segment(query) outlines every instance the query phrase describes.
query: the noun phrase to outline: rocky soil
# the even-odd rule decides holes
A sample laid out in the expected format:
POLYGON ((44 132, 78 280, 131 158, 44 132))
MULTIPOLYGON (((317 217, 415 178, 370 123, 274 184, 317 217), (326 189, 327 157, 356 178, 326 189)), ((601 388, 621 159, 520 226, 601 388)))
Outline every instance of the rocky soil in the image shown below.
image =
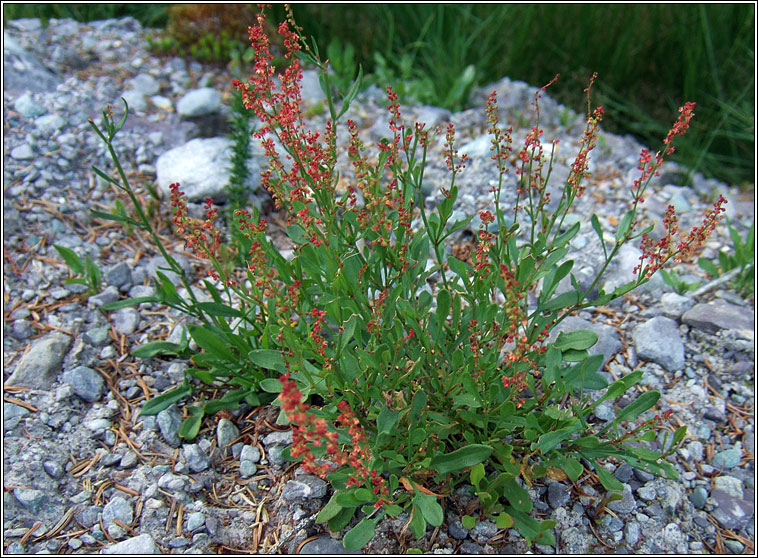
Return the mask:
MULTIPOLYGON (((225 416, 206 419, 197 438, 189 444, 177 435, 184 407, 175 405, 151 418, 137 414, 144 402, 183 380, 187 360, 133 358, 129 351, 149 341, 178 338, 185 324, 182 316, 152 303, 108 313, 98 308, 109 301, 149 294, 160 258, 147 240, 89 215, 90 208, 110 212, 123 197, 89 168, 113 168, 86 120, 99 119, 104 106, 125 97, 134 111, 115 142, 127 171, 146 204, 155 204, 151 189, 165 196, 169 182, 180 181, 191 200, 224 199, 231 151, 227 133, 232 79, 226 69, 152 54, 138 21, 129 18, 87 23, 53 19, 45 29, 38 20, 11 20, 4 31, 3 390, 3 549, 8 553, 343 553, 339 533, 330 534, 313 519, 330 495, 327 484, 280 457, 292 436, 271 408, 242 408, 225 416), (90 257, 103 272, 103 290, 87 299, 79 285, 65 285, 69 272, 53 243, 90 257)), ((382 522, 366 553, 396 553, 413 547, 432 553, 754 553, 754 301, 742 298, 726 283, 712 284, 699 267, 687 264, 678 270, 686 281, 701 281, 703 288, 687 297, 676 294, 658 278, 611 306, 586 311, 560 325, 565 329, 592 328, 601 338, 594 350, 606 354, 605 375, 618 378, 641 366, 644 371, 643 387, 663 392, 657 411, 673 410, 677 422, 690 428, 686 442, 673 458, 681 480, 663 480, 624 465, 607 464, 625 487, 622 499, 595 515, 605 490, 587 474, 576 485, 542 480, 531 488, 535 517, 556 519, 555 546, 529 546, 516 530, 499 530, 493 522, 481 521, 470 531, 461 525, 459 512, 472 497, 464 488, 449 501, 444 524, 415 541, 404 528, 403 518, 382 522)), ((488 94, 496 89, 503 119, 513 124, 514 145, 519 146, 528 132, 534 88, 506 78, 477 92, 475 107, 456 114, 434 107, 402 107, 403 115, 434 126, 455 123, 458 148, 472 160, 459 179, 458 215, 471 216, 492 205, 488 191, 497 171, 491 161, 483 107, 488 94)), ((565 225, 596 215, 609 232, 626 208, 641 146, 631 138, 603 134, 593 158, 592 183, 565 225)), ((727 215, 743 237, 754 218, 753 196, 695 173, 692 187, 681 186, 686 170, 669 163, 646 201, 646 219, 660 224, 667 204, 676 206, 686 231, 721 193, 728 199, 727 215)), ((552 184, 567 176, 583 130, 583 119, 547 96, 541 102, 543 141, 559 140, 552 184)), ((368 143, 389 134, 382 92, 372 87, 360 95, 350 113, 368 143)), ((571 244, 577 280, 591 282, 603 254, 593 228, 584 226, 571 244)), ((434 148, 425 186, 428 204, 436 204, 447 178, 440 142, 434 148)), ((155 220, 177 257, 197 280, 203 277, 195 261, 171 235, 166 202, 156 210, 155 220)), ((250 203, 269 209, 268 195, 259 189, 263 154, 255 144, 250 155, 250 203)), ((628 246, 603 281, 608 287, 627 281, 640 253, 628 246)), ((314 74, 306 72, 303 94, 307 107, 317 107, 323 100, 314 74)), ((721 224, 702 255, 712 258, 730 242, 726 225, 721 224)), ((618 408, 600 404, 595 414, 600 421, 612 421, 618 408)), ((456 249, 463 250, 479 226, 475 217, 470 230, 456 239, 456 249)), ((313 109, 313 127, 324 121, 313 109)))

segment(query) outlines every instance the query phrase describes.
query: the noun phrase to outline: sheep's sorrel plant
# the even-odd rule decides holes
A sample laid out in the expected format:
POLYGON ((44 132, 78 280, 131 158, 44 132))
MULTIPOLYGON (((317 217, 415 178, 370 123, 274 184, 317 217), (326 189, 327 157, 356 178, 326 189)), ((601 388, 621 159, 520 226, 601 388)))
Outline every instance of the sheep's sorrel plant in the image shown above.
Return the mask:
MULTIPOLYGON (((280 420, 292 424, 293 442, 288 456, 332 483, 334 494, 317 518, 334 532, 355 524, 344 536, 344 546, 357 550, 369 542, 381 517, 405 515, 408 530, 417 538, 444 521, 442 501, 464 483, 472 485, 479 507, 466 510, 465 525, 489 516, 502 528, 515 527, 528 541, 551 544, 554 522, 533 520, 527 486, 540 477, 577 481, 587 467, 610 492, 623 487, 602 464, 609 457, 672 479, 678 475, 669 459, 687 432, 664 424, 671 411, 643 419, 661 397, 655 390, 634 394, 644 371, 636 370, 609 385, 599 372, 604 358, 587 352, 598 338, 592 331, 565 332, 547 344, 551 328, 580 309, 606 304, 644 283, 668 261, 691 257, 717 224, 724 202, 721 198, 688 235, 679 235, 673 207, 666 214, 664 235, 657 242, 636 224, 645 192, 665 157, 674 151, 673 139, 686 131, 695 105, 686 103, 659 153, 641 152, 640 177, 630 188, 630 208, 618 222, 614 242, 606 242, 598 217, 589 219, 603 246, 604 261, 590 287, 582 288, 571 273, 568 244, 579 231, 580 222, 561 230, 566 215, 585 190, 590 155, 595 145, 603 108, 590 109, 590 80, 586 129, 555 211, 548 210, 546 188, 552 164, 542 147, 537 92, 537 121, 520 150, 512 153, 510 132, 501 129, 495 94, 488 99, 487 112, 497 184, 490 209, 481 211, 475 252, 468 263, 447 254, 445 247, 451 235, 469 225, 470 219, 451 221, 458 191, 456 179, 466 162, 454 149, 454 126, 446 128, 444 151, 451 179, 437 208, 426 208, 421 186, 432 136, 423 124, 405 127, 394 92, 388 88, 391 138, 376 145, 376 157, 369 156, 352 121, 347 122, 350 139, 347 155, 355 175, 340 194, 337 190, 337 125, 359 87, 358 78, 338 108, 327 67, 302 41, 292 19, 279 26, 290 65, 276 76, 262 12, 249 34, 256 54, 254 74, 248 83, 235 82, 246 105, 262 122, 257 132, 271 164, 261 177, 287 221, 286 233, 294 247, 292 259, 283 258, 267 234, 267 222, 241 209, 235 215, 241 245, 228 249, 210 201, 204 223, 189 219, 179 184, 173 186, 174 222, 190 248, 211 263, 211 279, 203 281, 211 302, 199 302, 184 278, 191 299, 182 298, 164 274, 159 278, 157 296, 118 302, 106 308, 151 301, 165 303, 196 318, 188 333, 200 348, 183 384, 146 402, 141 414, 153 414, 192 393, 229 390, 223 397, 190 406, 180 434, 189 440, 197 434, 203 416, 241 403, 281 405, 280 420), (303 57, 320 69, 330 116, 322 135, 305 128, 299 85, 303 57), (608 266, 624 243, 640 241, 643 255, 634 280, 606 294, 598 285, 608 266), (624 393, 630 401, 611 422, 599 424, 592 414, 600 402, 613 402, 624 393), (504 176, 512 168, 518 177, 517 204, 503 208, 504 176), (241 251, 249 265, 238 271, 221 248, 241 251), (664 450, 655 449, 656 430, 665 430, 664 450), (573 289, 556 295, 559 283, 569 276, 573 289), (529 291, 536 294, 536 303, 527 305, 529 291)), ((111 142, 119 126, 106 111, 102 130, 93 125, 108 146, 121 179, 95 172, 128 191, 136 203, 111 142)), ((184 352, 186 347, 159 341, 137 349, 140 356, 184 352)), ((138 207, 136 224, 160 240, 138 207)), ((184 273, 161 246, 172 272, 184 273)))

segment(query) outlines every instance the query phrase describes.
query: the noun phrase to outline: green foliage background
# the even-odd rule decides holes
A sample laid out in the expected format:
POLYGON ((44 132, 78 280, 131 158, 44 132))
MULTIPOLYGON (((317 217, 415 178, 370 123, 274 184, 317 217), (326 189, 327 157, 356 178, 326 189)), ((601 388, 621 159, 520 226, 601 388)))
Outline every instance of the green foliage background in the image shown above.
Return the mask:
MULTIPOLYGON (((633 134, 648 146, 657 147, 676 116, 676 108, 691 100, 699 103, 691 130, 677 150, 678 161, 706 174, 752 190, 754 181, 755 4, 544 5, 394 4, 295 4, 292 10, 307 36, 314 36, 323 53, 331 44, 350 45, 353 53, 343 72, 360 63, 367 74, 382 69, 381 75, 420 100, 455 110, 465 108, 470 84, 484 85, 505 76, 539 86, 548 82, 558 72, 562 77, 549 94, 581 113, 584 109, 580 92, 592 70, 599 72, 595 100, 606 107, 605 130, 633 134)), ((5 17, 73 18, 82 21, 131 15, 149 27, 163 27, 169 22, 169 4, 4 4, 5 17)), ((274 5, 272 21, 284 18, 284 5, 274 5)), ((247 37, 238 37, 243 47, 247 37)))

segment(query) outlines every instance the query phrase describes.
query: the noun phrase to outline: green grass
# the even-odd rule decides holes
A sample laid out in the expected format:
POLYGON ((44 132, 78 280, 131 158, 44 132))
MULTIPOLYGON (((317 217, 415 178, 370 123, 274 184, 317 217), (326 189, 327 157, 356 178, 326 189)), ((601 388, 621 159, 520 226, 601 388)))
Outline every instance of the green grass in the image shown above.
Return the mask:
MULTIPOLYGON (((330 45, 339 44, 343 53, 352 46, 348 68, 360 63, 366 72, 391 83, 408 99, 458 110, 466 107, 472 86, 487 84, 506 76, 540 86, 560 72, 562 78, 549 90, 552 97, 584 113, 582 89, 592 71, 598 72, 595 102, 606 107, 605 129, 617 133, 630 133, 652 148, 656 148, 678 115, 676 109, 687 101, 698 102, 690 133, 680 141, 676 159, 696 171, 751 188, 754 181, 754 4, 620 4, 502 5, 460 4, 363 4, 359 5, 297 4, 293 8, 297 20, 325 53, 330 45)), ((168 5, 4 4, 6 17, 71 17, 82 20, 132 15, 149 27, 164 24, 168 5)), ((284 17, 283 5, 274 5, 271 18, 278 21, 284 17)))

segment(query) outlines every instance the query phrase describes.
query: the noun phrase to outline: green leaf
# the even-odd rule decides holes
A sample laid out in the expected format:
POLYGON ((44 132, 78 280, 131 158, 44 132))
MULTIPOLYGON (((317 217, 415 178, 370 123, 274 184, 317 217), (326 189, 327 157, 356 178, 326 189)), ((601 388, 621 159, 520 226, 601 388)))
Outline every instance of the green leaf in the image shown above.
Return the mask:
POLYGON ((53 245, 53 246, 73 272, 80 275, 84 273, 84 264, 77 254, 72 249, 57 245, 53 245))
POLYGON ((284 360, 279 350, 267 349, 256 349, 248 352, 248 357, 251 362, 257 366, 266 369, 274 370, 283 374, 285 367, 284 360))
POLYGON ((673 441, 673 445, 679 444, 684 438, 686 436, 687 432, 687 426, 683 426, 676 430, 673 441))
POLYGON ((603 467, 598 465, 596 461, 592 460, 593 464, 595 467, 595 471, 599 478, 603 487, 607 490, 612 490, 623 491, 624 487, 622 483, 611 474, 608 470, 603 467))
POLYGON ((483 464, 479 463, 473 467, 470 472, 470 476, 471 484, 478 489, 479 487, 480 481, 484 478, 485 474, 485 469, 483 464))
POLYGON ((473 466, 486 460, 493 453, 493 448, 489 446, 480 444, 470 444, 452 452, 434 457, 431 462, 431 468, 441 474, 445 474, 463 469, 463 468, 473 466))
POLYGON ((575 459, 570 457, 562 456, 560 459, 563 469, 567 475, 572 481, 576 482, 584 471, 584 467, 579 461, 575 459))
POLYGON ((227 305, 214 302, 200 302, 196 304, 202 311, 212 316, 233 317, 239 317, 242 315, 240 311, 227 305))
POLYGON ((542 311, 547 311, 558 310, 575 305, 577 302, 577 293, 572 291, 563 293, 552 299, 538 308, 542 311))
POLYGON ((115 214, 106 213, 94 210, 90 210, 90 212, 93 217, 108 221, 110 221, 126 223, 144 230, 145 226, 141 223, 133 219, 126 216, 115 214))
POLYGON ((617 418, 614 422, 619 423, 637 418, 641 414, 654 406, 660 398, 660 392, 650 390, 643 393, 633 402, 619 411, 617 418))
POLYGON ((497 516, 496 521, 496 526, 500 529, 507 529, 513 526, 514 522, 512 517, 508 514, 503 512, 497 516))
POLYGON ((424 518, 422 513, 417 505, 413 504, 412 507, 411 520, 410 518, 409 527, 411 532, 416 539, 421 538, 424 534, 426 530, 426 522, 424 518))
POLYGON ((561 247, 572 239, 579 232, 581 224, 578 220, 575 224, 570 227, 567 231, 563 233, 554 240, 554 247, 561 247))
POLYGON ((178 433, 180 437, 186 440, 193 440, 198 434, 202 421, 204 415, 204 411, 203 407, 196 406, 192 406, 187 408, 190 414, 182 423, 179 428, 178 433))
POLYGON ((221 358, 227 361, 232 362, 238 360, 234 353, 225 342, 209 329, 203 326, 199 326, 191 323, 188 327, 190 334, 197 344, 200 347, 210 354, 221 358))
POLYGON ((629 232, 634 214, 634 210, 628 210, 622 219, 620 223, 616 233, 615 238, 617 242, 622 241, 629 232))
POLYGON ((147 416, 154 415, 167 408, 172 404, 178 401, 184 397, 192 393, 192 388, 188 384, 184 384, 165 392, 149 400, 145 404, 140 410, 139 416, 147 416))
POLYGON ((363 66, 359 65, 358 74, 347 93, 344 99, 343 104, 337 118, 338 119, 348 110, 350 105, 359 91, 361 87, 363 79, 363 72, 362 67, 363 66))
POLYGON ((189 376, 193 377, 205 383, 210 384, 214 383, 217 379, 211 373, 206 370, 203 370, 195 368, 189 368, 185 371, 189 376))
POLYGON ((591 224, 597 235, 602 245, 604 246, 603 232, 600 223, 596 214, 593 214, 591 218, 591 224))
POLYGON ((598 336, 595 332, 588 330, 576 330, 578 331, 567 332, 560 332, 554 344, 554 346, 562 351, 565 351, 570 349, 577 350, 581 350, 588 349, 594 345, 598 341, 598 336))
POLYGON ((720 275, 718 268, 712 261, 707 259, 703 257, 698 258, 698 265, 705 271, 717 279, 720 275))
POLYGON ((353 517, 357 508, 358 507, 343 507, 339 512, 327 521, 328 528, 332 532, 339 532, 347 526, 353 517))
POLYGON ((522 487, 518 483, 514 477, 504 484, 503 491, 503 495, 509 502, 514 509, 519 511, 529 513, 532 509, 532 503, 528 492, 522 487))
POLYGON ((460 277, 464 281, 464 285, 468 287, 470 284, 466 263, 451 256, 447 260, 448 265, 451 270, 460 277))
POLYGON ((173 354, 175 355, 182 351, 181 345, 164 341, 156 341, 138 347, 131 351, 132 356, 140 358, 149 358, 163 354, 173 354))
POLYGON ((461 518, 461 522, 463 526, 467 529, 472 529, 475 527, 476 523, 476 518, 472 516, 468 515, 463 515, 461 518))
POLYGON ((422 412, 427 406, 427 395, 421 388, 414 396, 411 403, 411 408, 409 416, 409 420, 411 424, 415 424, 422 412))
POLYGON ((546 433, 539 437, 537 447, 541 450, 543 454, 546 454, 555 448, 559 444, 565 440, 569 439, 573 433, 578 432, 581 428, 580 423, 575 419, 575 424, 569 427, 546 433))
POLYGON ((147 296, 143 297, 140 297, 125 299, 102 305, 100 309, 107 311, 112 311, 145 303, 153 303, 160 302, 160 299, 154 296, 147 296))
POLYGON ((281 393, 283 386, 279 379, 267 378, 260 381, 260 388, 264 391, 268 393, 281 393))
POLYGON ((328 521, 340 513, 344 509, 336 502, 336 498, 337 492, 331 496, 331 498, 327 503, 321 510, 317 516, 315 520, 316 523, 324 523, 328 521))
POLYGON ((377 418, 377 429, 379 433, 388 433, 392 432, 399 418, 399 413, 391 410, 384 406, 381 410, 377 418))
POLYGON ((365 546, 374 536, 376 525, 381 517, 377 517, 373 519, 365 518, 349 531, 345 535, 343 539, 343 544, 346 550, 355 551, 359 550, 365 546))
POLYGON ((435 527, 441 525, 443 520, 443 510, 435 496, 423 493, 417 490, 414 485, 416 492, 412 502, 419 508, 426 522, 435 527))
POLYGON ((111 177, 101 170, 94 166, 90 167, 98 176, 104 180, 117 186, 121 187, 120 182, 117 180, 111 177))
POLYGON ((612 294, 612 296, 614 299, 624 295, 634 289, 637 285, 637 281, 631 281, 626 283, 615 288, 612 294))

